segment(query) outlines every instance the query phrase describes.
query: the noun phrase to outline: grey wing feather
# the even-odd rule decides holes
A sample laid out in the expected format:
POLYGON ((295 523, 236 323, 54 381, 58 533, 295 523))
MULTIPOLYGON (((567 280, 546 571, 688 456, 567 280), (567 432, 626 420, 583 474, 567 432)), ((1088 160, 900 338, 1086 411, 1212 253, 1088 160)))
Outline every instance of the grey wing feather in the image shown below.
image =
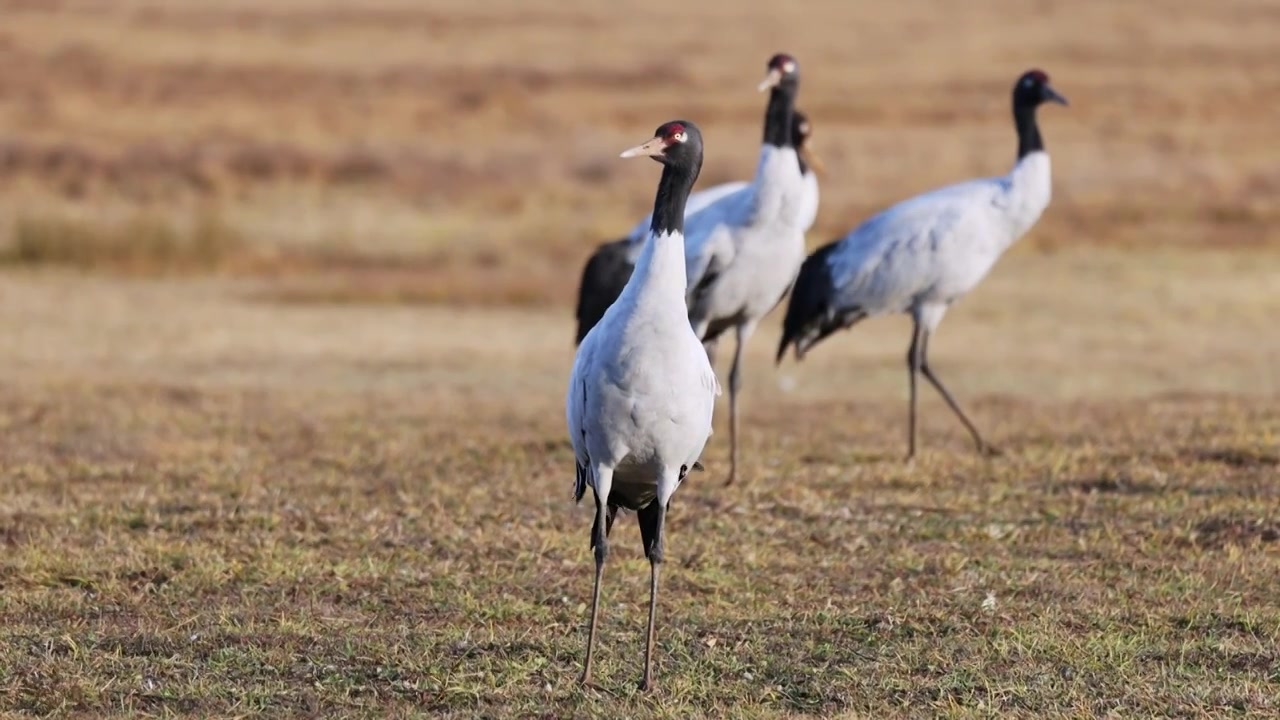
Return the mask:
POLYGON ((927 287, 938 270, 938 244, 946 239, 954 226, 961 221, 977 199, 992 194, 996 184, 989 180, 977 180, 946 187, 899 203, 870 218, 844 238, 831 257, 833 281, 840 293, 844 306, 855 302, 873 311, 901 311, 912 295, 927 287))
POLYGON ((755 198, 754 188, 746 186, 715 201, 696 213, 687 217, 685 234, 687 285, 690 291, 705 286, 708 278, 719 273, 732 262, 736 252, 732 228, 744 223, 750 216, 755 198))
POLYGON ((575 472, 574 497, 577 502, 584 496, 586 487, 590 484, 589 469, 590 462, 587 447, 586 435, 587 421, 587 390, 585 377, 591 364, 597 327, 587 334, 579 348, 571 375, 569 391, 566 403, 566 411, 571 444, 574 450, 576 471, 575 472))

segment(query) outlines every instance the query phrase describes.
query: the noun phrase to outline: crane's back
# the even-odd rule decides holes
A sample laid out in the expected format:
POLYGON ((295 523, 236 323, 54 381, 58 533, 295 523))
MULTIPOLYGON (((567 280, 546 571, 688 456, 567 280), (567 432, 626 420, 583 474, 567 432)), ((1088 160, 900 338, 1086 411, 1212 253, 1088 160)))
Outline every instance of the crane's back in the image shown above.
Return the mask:
POLYGON ((1009 175, 957 183, 898 203, 870 218, 844 238, 828 259, 833 286, 839 288, 836 307, 857 307, 869 314, 902 312, 919 303, 950 303, 973 288, 986 275, 1004 251, 1026 233, 1039 217, 1049 202, 1049 161, 1046 153, 1035 153, 1022 159, 1009 175))

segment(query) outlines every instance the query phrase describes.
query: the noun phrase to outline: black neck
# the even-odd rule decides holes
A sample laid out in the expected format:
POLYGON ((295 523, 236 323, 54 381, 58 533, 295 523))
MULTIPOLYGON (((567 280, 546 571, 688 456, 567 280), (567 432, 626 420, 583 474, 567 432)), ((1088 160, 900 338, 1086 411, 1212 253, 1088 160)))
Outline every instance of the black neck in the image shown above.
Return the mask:
POLYGON ((763 143, 781 148, 794 147, 792 136, 792 131, 794 100, 797 88, 795 82, 785 80, 772 89, 766 111, 763 143))
POLYGON ((650 229, 656 235, 675 232, 683 233, 685 209, 688 197, 699 173, 700 160, 692 166, 681 164, 664 164, 663 172, 657 190, 650 229))
POLYGON ((808 172, 808 167, 803 158, 803 153, 799 153, 799 148, 797 148, 797 156, 799 168, 801 175, 803 176, 808 172))
POLYGON ((1031 153, 1044 150, 1044 145, 1038 125, 1036 115, 1036 106, 1024 103, 1019 103, 1015 101, 1013 111, 1018 138, 1018 156, 1019 160, 1031 153))

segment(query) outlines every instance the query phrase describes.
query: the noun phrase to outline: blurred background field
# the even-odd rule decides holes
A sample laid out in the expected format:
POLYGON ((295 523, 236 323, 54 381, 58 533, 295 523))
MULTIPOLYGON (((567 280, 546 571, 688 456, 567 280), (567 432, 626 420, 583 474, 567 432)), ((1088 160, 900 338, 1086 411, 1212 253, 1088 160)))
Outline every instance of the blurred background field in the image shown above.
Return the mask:
POLYGON ((657 716, 1263 716, 1276 710, 1280 637, 1280 363, 1280 74, 1275 63, 1280 4, 1267 0, 869 2, 616 2, 0 0, 0 709, 42 714, 569 716, 641 713, 657 716), (631 522, 620 528, 607 578, 601 657, 605 694, 575 688, 590 581, 587 510, 573 507, 561 403, 572 354, 572 303, 582 263, 597 243, 620 236, 650 207, 657 167, 616 158, 669 118, 698 121, 708 144, 701 186, 750 176, 757 158, 764 99, 754 90, 770 54, 792 52, 803 68, 800 98, 826 169, 812 247, 843 233, 880 207, 951 181, 1006 172, 1015 158, 1008 89, 1023 69, 1042 67, 1073 105, 1043 109, 1040 122, 1054 165, 1054 199, 1041 222, 952 313, 933 347, 936 366, 1007 458, 980 462, 938 398, 923 395, 923 459, 904 468, 906 320, 875 320, 829 342, 801 365, 771 366, 780 317, 765 319, 746 364, 746 484, 722 490, 726 431, 713 436, 706 465, 674 505, 659 637, 659 696, 641 700, 629 684, 642 637, 645 568, 631 522))
POLYGON ((702 185, 746 177, 754 167, 763 102, 753 89, 768 54, 784 48, 803 60, 801 105, 814 118, 816 144, 829 169, 813 243, 842 233, 869 213, 897 199, 961 178, 1004 172, 1013 160, 1007 91, 1019 71, 1040 65, 1074 102, 1070 110, 1045 112, 1045 135, 1055 163, 1055 205, 1026 244, 1038 248, 1126 247, 1241 248, 1275 243, 1280 147, 1272 140, 1280 117, 1280 81, 1271 67, 1280 8, 1266 0, 1164 2, 1157 14, 1144 4, 1110 2, 804 3, 743 10, 734 3, 513 3, 281 0, 277 2, 49 2, 4 2, 0 55, 0 209, 7 220, 0 246, 11 262, 109 266, 139 273, 171 269, 325 276, 325 282, 292 293, 470 303, 567 303, 573 293, 563 268, 581 259, 590 241, 620 235, 651 201, 652 173, 617 160, 616 153, 670 117, 687 116, 707 128, 709 150, 702 185))

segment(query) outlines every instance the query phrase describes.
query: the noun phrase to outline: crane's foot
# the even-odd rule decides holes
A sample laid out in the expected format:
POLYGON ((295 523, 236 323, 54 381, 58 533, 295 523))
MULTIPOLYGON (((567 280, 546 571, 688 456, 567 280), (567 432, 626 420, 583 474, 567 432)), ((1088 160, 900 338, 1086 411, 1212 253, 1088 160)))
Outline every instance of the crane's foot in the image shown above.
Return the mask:
POLYGON ((656 690, 656 683, 651 676, 644 677, 639 684, 639 690, 642 692, 652 692, 656 690))
POLYGON ((579 678, 578 682, 581 687, 598 691, 603 689, 593 681, 589 673, 584 673, 579 678))

